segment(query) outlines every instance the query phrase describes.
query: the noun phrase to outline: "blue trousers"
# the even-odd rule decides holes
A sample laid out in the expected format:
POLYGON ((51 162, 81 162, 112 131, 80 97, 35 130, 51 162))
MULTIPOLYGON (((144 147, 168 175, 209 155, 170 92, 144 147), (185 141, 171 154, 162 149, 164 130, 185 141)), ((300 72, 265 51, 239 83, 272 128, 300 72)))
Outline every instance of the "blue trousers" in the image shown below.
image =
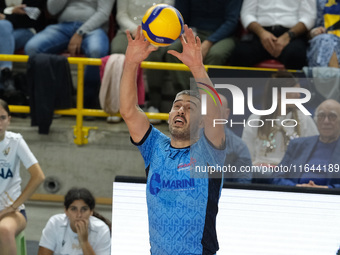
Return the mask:
MULTIPOLYGON (((10 22, 6 20, 0 20, 0 28, 2 41, 1 39, 0 44, 0 54, 13 54, 16 50, 24 48, 25 44, 34 36, 34 34, 31 30, 26 28, 22 28, 14 29, 11 22, 10 22)), ((0 61, 0 69, 6 68, 12 69, 12 62, 6 61, 0 61)))
MULTIPOLYGON (((77 30, 83 23, 81 22, 65 22, 57 24, 50 25, 34 36, 25 46, 25 53, 31 56, 38 53, 50 53, 58 54, 67 49, 70 40, 77 30)), ((81 47, 82 53, 89 58, 101 58, 109 54, 109 39, 104 29, 98 28, 84 35, 81 47)), ((85 68, 84 81, 84 106, 90 108, 94 107, 98 96, 100 85, 100 74, 98 66, 88 66, 85 68)))

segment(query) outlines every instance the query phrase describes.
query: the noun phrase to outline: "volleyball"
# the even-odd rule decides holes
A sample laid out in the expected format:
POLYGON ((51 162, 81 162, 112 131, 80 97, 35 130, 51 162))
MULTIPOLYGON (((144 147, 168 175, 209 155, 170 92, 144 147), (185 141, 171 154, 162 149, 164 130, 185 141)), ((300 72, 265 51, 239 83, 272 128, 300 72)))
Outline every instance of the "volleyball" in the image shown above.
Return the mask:
POLYGON ((143 17, 142 22, 142 30, 145 37, 149 42, 155 46, 167 46, 174 42, 177 38, 178 39, 183 32, 184 28, 183 29, 184 24, 182 15, 177 9, 172 6, 165 4, 157 4, 148 9, 143 17))

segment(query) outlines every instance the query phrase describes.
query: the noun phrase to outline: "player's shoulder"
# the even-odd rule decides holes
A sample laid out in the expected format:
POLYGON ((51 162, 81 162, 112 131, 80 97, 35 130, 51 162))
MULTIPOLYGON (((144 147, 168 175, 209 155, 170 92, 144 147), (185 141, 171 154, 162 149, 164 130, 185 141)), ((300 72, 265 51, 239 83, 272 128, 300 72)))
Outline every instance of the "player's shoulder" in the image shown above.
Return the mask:
POLYGON ((15 133, 10 131, 6 131, 5 136, 5 140, 7 140, 7 143, 14 144, 18 144, 23 138, 21 134, 19 133, 15 133))
POLYGON ((154 139, 158 139, 165 142, 170 142, 170 138, 158 129, 151 125, 151 130, 150 134, 154 139))
POLYGON ((51 224, 55 226, 66 226, 68 222, 68 221, 67 217, 65 213, 59 213, 61 214, 56 214, 50 217, 49 222, 51 224))
POLYGON ((6 135, 5 135, 7 139, 14 140, 18 140, 22 139, 22 135, 19 133, 15 133, 10 131, 6 131, 6 135))
POLYGON ((90 216, 90 222, 91 230, 95 232, 102 230, 109 230, 109 228, 107 224, 105 222, 98 218, 93 216, 90 216))

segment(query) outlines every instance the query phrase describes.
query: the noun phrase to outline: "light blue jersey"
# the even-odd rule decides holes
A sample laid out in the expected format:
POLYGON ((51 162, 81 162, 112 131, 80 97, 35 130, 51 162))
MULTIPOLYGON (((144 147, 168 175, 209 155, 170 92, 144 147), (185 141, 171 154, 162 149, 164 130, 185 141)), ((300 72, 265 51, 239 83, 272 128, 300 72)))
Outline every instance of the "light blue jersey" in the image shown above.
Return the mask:
MULTIPOLYGON (((178 149, 171 147, 170 142, 170 138, 166 136, 154 127, 150 126, 150 128, 141 142, 137 145, 144 159, 145 163, 147 178, 147 199, 151 253, 155 255, 202 254, 215 254, 218 249, 218 245, 216 233, 216 217, 218 209, 218 202, 223 182, 222 175, 218 178, 191 178, 191 173, 196 170, 196 166, 212 166, 218 164, 223 166, 226 150, 216 150, 203 135, 198 141, 190 147, 178 149)), ((204 173, 199 177, 208 177, 209 173, 204 173)))

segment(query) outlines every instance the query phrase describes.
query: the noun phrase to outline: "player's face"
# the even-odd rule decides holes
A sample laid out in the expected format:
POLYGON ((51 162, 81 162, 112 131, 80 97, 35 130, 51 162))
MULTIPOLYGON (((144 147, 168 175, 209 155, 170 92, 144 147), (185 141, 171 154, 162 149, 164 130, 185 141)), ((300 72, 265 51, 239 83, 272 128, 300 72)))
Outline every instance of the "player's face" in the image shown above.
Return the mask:
POLYGON ((93 210, 91 210, 89 206, 82 200, 75 200, 69 207, 65 212, 68 218, 69 218, 71 228, 74 232, 78 232, 76 230, 75 224, 76 226, 77 222, 84 222, 88 223, 89 219, 90 216, 93 215, 93 210))
POLYGON ((7 128, 10 123, 10 117, 7 112, 4 108, 0 106, 0 140, 3 140, 5 133, 5 132, 7 129, 7 128))
POLYGON ((179 95, 175 100, 173 104, 172 108, 169 114, 169 121, 168 119, 170 133, 174 137, 185 140, 190 140, 190 121, 192 126, 191 129, 196 131, 196 128, 193 127, 199 127, 200 113, 200 102, 197 98, 186 95, 179 95))

